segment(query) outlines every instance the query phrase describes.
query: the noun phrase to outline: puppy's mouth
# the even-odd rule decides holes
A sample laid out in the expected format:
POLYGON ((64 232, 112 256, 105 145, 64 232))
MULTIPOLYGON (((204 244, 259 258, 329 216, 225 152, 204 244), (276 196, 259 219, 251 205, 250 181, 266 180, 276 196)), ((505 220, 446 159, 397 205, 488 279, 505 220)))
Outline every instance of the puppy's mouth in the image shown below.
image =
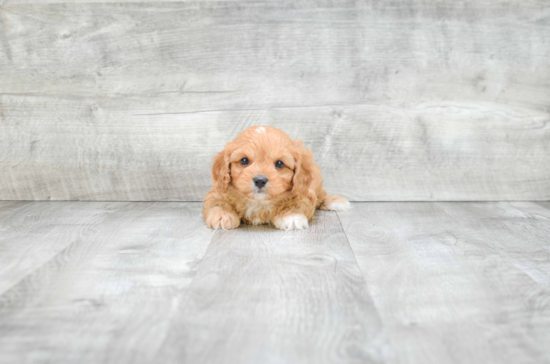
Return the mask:
POLYGON ((254 188, 252 192, 251 193, 252 197, 257 200, 262 200, 267 198, 268 196, 264 188, 254 188))

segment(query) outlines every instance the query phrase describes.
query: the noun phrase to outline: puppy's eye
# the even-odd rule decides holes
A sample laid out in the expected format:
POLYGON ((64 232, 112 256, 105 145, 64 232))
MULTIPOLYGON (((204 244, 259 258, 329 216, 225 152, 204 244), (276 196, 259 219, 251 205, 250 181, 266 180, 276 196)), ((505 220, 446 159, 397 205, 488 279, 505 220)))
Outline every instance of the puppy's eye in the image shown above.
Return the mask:
POLYGON ((249 162, 248 158, 244 157, 246 158, 242 158, 240 162, 242 166, 243 165, 244 167, 244 165, 248 165, 249 163, 249 162))
POLYGON ((275 164, 276 167, 278 168, 282 168, 284 167, 284 163, 282 161, 278 160, 275 164))

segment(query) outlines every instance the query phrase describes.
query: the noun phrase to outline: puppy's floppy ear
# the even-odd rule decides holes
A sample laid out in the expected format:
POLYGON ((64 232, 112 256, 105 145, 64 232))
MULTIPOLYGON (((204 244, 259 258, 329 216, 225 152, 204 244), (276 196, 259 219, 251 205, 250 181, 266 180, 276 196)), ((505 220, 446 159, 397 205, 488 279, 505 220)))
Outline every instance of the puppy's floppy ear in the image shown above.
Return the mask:
POLYGON ((214 186, 217 191, 223 193, 227 192, 231 180, 230 171, 230 143, 228 143, 223 151, 217 153, 214 159, 214 163, 212 169, 212 177, 214 186))
POLYGON ((316 166, 313 160, 313 156, 311 150, 305 148, 301 140, 294 140, 293 142, 295 149, 293 153, 295 160, 295 166, 292 191, 299 200, 307 198, 314 203, 316 202, 315 181, 316 183, 317 175, 316 166))

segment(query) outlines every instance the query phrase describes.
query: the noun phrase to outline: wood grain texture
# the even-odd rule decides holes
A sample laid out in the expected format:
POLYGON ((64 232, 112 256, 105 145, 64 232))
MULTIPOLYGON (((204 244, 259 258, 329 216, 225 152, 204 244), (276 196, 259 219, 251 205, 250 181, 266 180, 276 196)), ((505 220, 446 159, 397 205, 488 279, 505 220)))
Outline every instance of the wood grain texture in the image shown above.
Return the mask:
POLYGON ((399 362, 417 363, 541 363, 550 361, 550 351, 547 344, 550 340, 550 285, 550 211, 541 203, 375 203, 355 204, 352 211, 338 213, 388 334, 399 362))
POLYGON ((14 211, 32 202, 24 201, 0 201, 0 222, 2 218, 3 217, 12 214, 14 211))
POLYGON ((200 215, 200 203, 0 202, 0 288, 0 330, 0 363, 8 363, 344 363, 348 362, 449 363, 543 363, 550 361, 550 222, 550 202, 448 203, 356 203, 350 212, 320 212, 307 231, 283 232, 268 226, 243 226, 236 230, 215 232, 206 229, 200 215), (17 269, 4 269, 6 262, 17 262, 17 269))
POLYGON ((503 2, 401 1, 387 3, 338 1, 278 1, 85 4, 4 4, 0 10, 0 199, 23 200, 202 200, 210 185, 210 168, 212 155, 247 126, 262 124, 277 126, 310 146, 324 171, 327 190, 358 200, 550 200, 550 86, 546 80, 550 77, 550 7, 546 1, 503 2))
POLYGON ((308 230, 285 232, 266 226, 245 226, 236 230, 217 232, 201 264, 185 301, 172 314, 170 331, 159 353, 158 362, 169 363, 353 363, 388 362, 394 357, 377 313, 367 292, 367 288, 335 212, 319 212, 308 230))
MULTIPOLYGON (((214 232, 205 227, 200 214, 201 204, 187 203, 123 203, 98 229, 70 245, 46 264, 0 296, 0 363, 147 363, 152 361, 169 325, 168 318, 176 298, 183 298, 214 232)), ((65 223, 58 221, 50 223, 62 228, 65 223)), ((82 220, 82 231, 88 223, 82 220)), ((45 202, 45 206, 60 206, 45 202)), ((94 206, 88 203, 79 203, 83 205, 94 206)))
POLYGON ((92 203, 68 202, 44 203, 40 202, 28 203, 0 201, 0 295, 22 280, 26 276, 34 272, 68 246, 74 243, 78 243, 92 235, 96 234, 102 223, 126 204, 122 203, 112 203, 96 202, 92 203))

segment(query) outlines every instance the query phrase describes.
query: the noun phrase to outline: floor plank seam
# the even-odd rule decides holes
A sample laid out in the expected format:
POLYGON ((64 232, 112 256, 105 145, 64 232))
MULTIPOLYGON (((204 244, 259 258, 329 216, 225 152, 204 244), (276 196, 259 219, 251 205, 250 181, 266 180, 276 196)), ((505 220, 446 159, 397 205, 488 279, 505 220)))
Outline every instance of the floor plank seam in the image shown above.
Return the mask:
MULTIPOLYGON (((370 290, 370 286, 367 281, 365 277, 365 275, 361 268, 361 266, 358 261, 354 250, 351 244, 345 228, 344 227, 342 223, 338 212, 336 210, 335 213, 338 219, 338 221, 343 232, 349 247, 353 255, 353 257, 354 261, 358 268, 360 272, 366 287, 367 287, 367 292, 371 298, 372 297, 373 297, 372 293, 370 290)), ((374 299, 373 298, 373 302, 377 312, 382 321, 379 308, 376 305, 376 303, 374 299)))
MULTIPOLYGON (((59 257, 59 256, 63 254, 79 241, 72 241, 62 249, 55 254, 49 259, 45 261, 34 269, 28 273, 19 280, 4 291, 0 293, 0 297, 5 295, 14 289, 27 279, 43 268, 48 264, 59 257)), ((74 201, 66 201, 69 202, 76 202, 74 201)), ((131 202, 126 203, 130 204, 131 202)))

